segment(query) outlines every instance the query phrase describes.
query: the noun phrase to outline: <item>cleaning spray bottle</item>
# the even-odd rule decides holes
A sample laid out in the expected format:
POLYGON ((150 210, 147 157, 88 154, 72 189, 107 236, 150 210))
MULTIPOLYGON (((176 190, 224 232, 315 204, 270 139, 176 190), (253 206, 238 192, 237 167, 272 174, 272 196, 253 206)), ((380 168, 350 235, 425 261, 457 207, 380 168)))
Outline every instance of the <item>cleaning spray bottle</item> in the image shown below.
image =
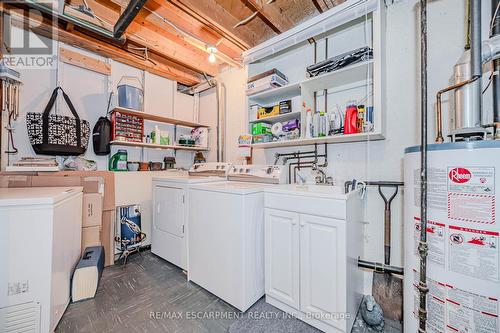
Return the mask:
POLYGON ((308 108, 306 114, 306 132, 305 137, 308 138, 312 138, 313 130, 312 131, 313 122, 311 110, 312 109, 308 108))

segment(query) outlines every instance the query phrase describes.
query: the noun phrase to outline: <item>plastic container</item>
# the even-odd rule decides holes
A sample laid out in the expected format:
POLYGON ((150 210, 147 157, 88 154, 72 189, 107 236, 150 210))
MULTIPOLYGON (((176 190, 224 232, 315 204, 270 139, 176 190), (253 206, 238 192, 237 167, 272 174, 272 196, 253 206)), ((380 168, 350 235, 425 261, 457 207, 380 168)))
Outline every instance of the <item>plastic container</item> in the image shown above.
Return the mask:
POLYGON ((117 87, 118 93, 118 103, 120 107, 125 108, 131 109, 139 111, 143 111, 143 89, 142 85, 140 81, 137 77, 131 76, 123 76, 119 82, 117 87))
POLYGON ((118 152, 113 155, 109 160, 109 171, 127 171, 127 163, 128 155, 126 150, 118 150, 118 152))

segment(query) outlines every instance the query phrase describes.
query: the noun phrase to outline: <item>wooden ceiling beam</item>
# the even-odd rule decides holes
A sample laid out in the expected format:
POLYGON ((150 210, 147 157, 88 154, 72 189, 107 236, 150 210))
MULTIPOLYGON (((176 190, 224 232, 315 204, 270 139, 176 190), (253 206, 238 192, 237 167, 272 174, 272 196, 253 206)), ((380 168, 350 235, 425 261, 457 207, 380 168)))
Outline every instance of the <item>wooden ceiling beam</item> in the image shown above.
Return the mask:
POLYGON ((108 42, 93 37, 86 33, 75 30, 70 32, 61 27, 53 27, 53 22, 45 17, 31 13, 29 18, 24 17, 16 11, 10 11, 14 24, 20 28, 24 28, 24 23, 28 18, 31 31, 35 33, 48 38, 55 38, 59 41, 73 46, 82 48, 111 59, 149 72, 190 86, 201 82, 200 77, 191 71, 185 70, 175 63, 171 63, 168 59, 163 58, 155 54, 151 54, 151 61, 146 60, 108 42))
POLYGON ((275 2, 270 4, 261 5, 255 0, 242 0, 251 10, 259 12, 259 16, 275 33, 281 33, 288 30, 295 24, 289 19, 287 15, 283 15, 282 11, 275 2))
MULTIPOLYGON (((126 39, 158 53, 188 68, 214 76, 218 75, 218 67, 214 64, 208 62, 206 53, 201 51, 178 37, 161 29, 158 25, 150 24, 144 20, 144 12, 141 12, 142 17, 137 17, 129 26, 125 34, 126 39)), ((87 0, 88 5, 93 11, 95 15, 112 25, 119 18, 119 13, 106 6, 94 0, 87 0)))
POLYGON ((242 51, 248 50, 247 48, 239 43, 226 38, 225 36, 217 32, 179 8, 168 1, 160 0, 149 0, 145 7, 149 10, 151 10, 165 18, 185 32, 207 43, 215 45, 217 43, 222 39, 223 41, 219 45, 219 49, 224 53, 233 58, 240 56, 242 51))
POLYGON ((256 45, 260 39, 253 31, 246 27, 240 27, 236 29, 232 28, 240 21, 233 16, 215 0, 168 0, 168 1, 205 24, 230 40, 236 40, 248 49, 256 45))

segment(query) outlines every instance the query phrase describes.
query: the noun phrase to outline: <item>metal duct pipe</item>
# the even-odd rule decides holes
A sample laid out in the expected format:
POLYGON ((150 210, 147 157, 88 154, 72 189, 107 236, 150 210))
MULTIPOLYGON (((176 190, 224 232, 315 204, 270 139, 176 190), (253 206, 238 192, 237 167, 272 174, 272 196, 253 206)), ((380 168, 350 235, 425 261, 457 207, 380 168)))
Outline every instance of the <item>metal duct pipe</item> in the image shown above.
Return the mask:
POLYGON ((481 126, 482 100, 482 80, 480 79, 482 76, 482 50, 481 27, 481 0, 472 0, 471 3, 471 78, 478 77, 479 79, 471 83, 473 97, 472 101, 473 105, 472 109, 463 111, 461 115, 456 121, 460 120, 460 124, 456 127, 463 128, 472 128, 481 126))
POLYGON ((227 90, 225 84, 217 81, 216 84, 217 111, 217 162, 225 162, 225 143, 226 121, 226 104, 227 90))
MULTIPOLYGON (((493 75, 492 80, 493 111, 493 123, 500 123, 500 75, 493 75)), ((500 0, 492 0, 491 3, 492 18, 492 22, 491 37, 500 37, 500 18, 499 14, 496 9, 500 6, 500 0)), ((493 69, 495 73, 500 73, 500 59, 498 59, 493 61, 493 69)))

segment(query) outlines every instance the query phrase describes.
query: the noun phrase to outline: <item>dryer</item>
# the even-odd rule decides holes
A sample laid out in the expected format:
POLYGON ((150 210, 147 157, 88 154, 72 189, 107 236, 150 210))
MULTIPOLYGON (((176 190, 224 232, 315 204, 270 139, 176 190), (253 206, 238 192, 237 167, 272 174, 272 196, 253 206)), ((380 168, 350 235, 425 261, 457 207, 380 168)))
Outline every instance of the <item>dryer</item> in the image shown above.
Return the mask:
POLYGON ((153 218, 151 251, 160 257, 187 271, 187 224, 189 213, 189 197, 188 188, 194 184, 217 182, 225 181, 227 173, 231 166, 229 163, 210 162, 201 164, 194 164, 189 171, 187 175, 177 176, 161 176, 153 178, 153 218))

